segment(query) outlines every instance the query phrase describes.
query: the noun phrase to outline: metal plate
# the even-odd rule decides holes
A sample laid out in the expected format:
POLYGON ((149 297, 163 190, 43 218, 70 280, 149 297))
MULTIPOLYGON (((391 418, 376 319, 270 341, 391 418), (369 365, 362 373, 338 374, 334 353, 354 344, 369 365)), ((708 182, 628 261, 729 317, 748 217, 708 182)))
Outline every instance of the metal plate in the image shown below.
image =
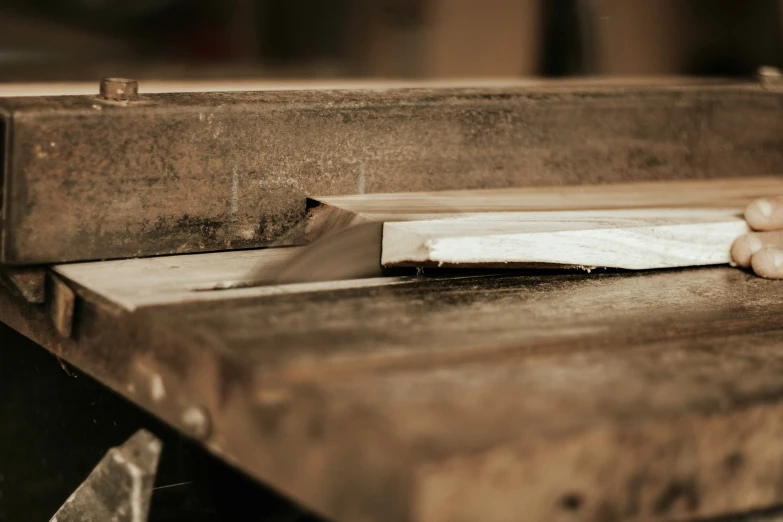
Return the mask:
POLYGON ((783 172, 783 94, 765 91, 756 85, 698 84, 608 85, 542 82, 514 88, 272 92, 151 95, 129 102, 112 102, 89 96, 0 99, 0 117, 5 121, 6 134, 1 263, 31 264, 221 250, 260 246, 284 239, 304 215, 307 195, 322 195, 740 176, 783 172))
POLYGON ((515 273, 454 278, 412 277, 403 283, 265 293, 236 289, 223 300, 210 298, 141 305, 129 313, 87 280, 70 281, 77 295, 72 339, 61 338, 42 309, 0 292, 0 318, 122 394, 203 443, 222 458, 331 519, 350 521, 449 520, 506 521, 525 509, 530 521, 575 516, 585 520, 704 518, 781 503, 783 391, 779 377, 783 363, 782 301, 778 283, 726 268, 635 273, 515 273))

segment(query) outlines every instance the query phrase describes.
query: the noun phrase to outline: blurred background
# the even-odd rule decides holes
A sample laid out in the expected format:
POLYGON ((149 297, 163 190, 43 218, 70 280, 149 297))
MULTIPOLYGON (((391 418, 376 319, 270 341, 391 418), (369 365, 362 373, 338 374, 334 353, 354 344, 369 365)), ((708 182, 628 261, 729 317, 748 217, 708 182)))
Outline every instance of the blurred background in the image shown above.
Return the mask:
POLYGON ((0 82, 63 80, 85 81, 115 75, 145 79, 218 78, 447 78, 581 75, 655 75, 660 74, 751 75, 759 65, 781 65, 783 4, 780 0, 0 0, 0 82))

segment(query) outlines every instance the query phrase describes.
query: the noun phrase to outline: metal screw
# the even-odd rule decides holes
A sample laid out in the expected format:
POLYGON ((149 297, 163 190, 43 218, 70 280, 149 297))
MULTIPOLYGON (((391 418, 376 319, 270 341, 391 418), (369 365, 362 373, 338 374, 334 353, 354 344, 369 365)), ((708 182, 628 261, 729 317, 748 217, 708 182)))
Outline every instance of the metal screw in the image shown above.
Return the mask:
POLYGON ((768 66, 763 66, 758 69, 757 73, 759 81, 764 88, 778 88, 783 86, 783 72, 776 67, 768 66))
POLYGON ((127 101, 132 100, 138 97, 138 83, 136 80, 120 78, 103 78, 100 84, 100 96, 106 100, 121 101, 127 101))
POLYGON ((202 440, 207 438, 210 434, 211 430, 211 424, 209 416, 204 408, 192 406, 185 409, 182 414, 181 419, 182 426, 191 437, 202 440))

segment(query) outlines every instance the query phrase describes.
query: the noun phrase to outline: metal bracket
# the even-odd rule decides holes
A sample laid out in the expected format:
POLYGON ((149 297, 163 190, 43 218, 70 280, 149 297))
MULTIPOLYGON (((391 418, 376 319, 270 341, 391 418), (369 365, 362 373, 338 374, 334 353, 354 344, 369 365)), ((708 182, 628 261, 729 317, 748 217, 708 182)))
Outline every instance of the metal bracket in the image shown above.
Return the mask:
POLYGON ((73 332, 73 325, 76 296, 74 292, 66 283, 53 274, 49 276, 51 281, 48 303, 50 317, 57 332, 64 338, 70 338, 73 332))
POLYGON ((146 522, 148 518, 153 486, 159 459, 162 449, 162 442, 146 430, 140 430, 121 446, 111 448, 87 478, 68 499, 49 522, 87 522, 91 521, 120 522, 146 522))

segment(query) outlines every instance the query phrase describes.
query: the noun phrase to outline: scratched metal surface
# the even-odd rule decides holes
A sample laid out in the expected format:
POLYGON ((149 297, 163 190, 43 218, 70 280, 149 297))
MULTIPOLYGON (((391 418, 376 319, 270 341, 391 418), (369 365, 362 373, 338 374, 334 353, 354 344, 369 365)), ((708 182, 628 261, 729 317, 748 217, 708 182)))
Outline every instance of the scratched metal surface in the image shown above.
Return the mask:
MULTIPOLYGON (((550 273, 421 280, 416 284, 226 302, 151 309, 136 315, 137 326, 129 336, 140 350, 136 355, 176 388, 175 396, 204 404, 222 422, 210 439, 222 453, 276 486, 337 520, 508 521, 524 511, 527 520, 632 520, 707 517, 774 505, 783 501, 779 480, 783 458, 780 381, 783 307, 779 284, 728 268, 639 273, 550 273)), ((135 398, 149 405, 143 390, 135 398)))
POLYGON ((445 280, 426 277, 408 284, 146 307, 128 315, 102 304, 100 296, 80 290, 73 339, 60 339, 34 306, 16 306, 0 293, 0 317, 78 367, 186 433, 195 433, 183 414, 197 407, 210 422, 196 436, 216 455, 328 518, 344 521, 512 521, 523 511, 527 520, 670 520, 719 516, 781 504, 783 467, 781 380, 783 303, 778 282, 759 279, 734 268, 712 268, 638 273, 551 273, 490 275, 445 280))
POLYGON ((783 171, 783 93, 762 90, 758 85, 635 83, 619 86, 545 82, 526 87, 506 88, 163 94, 142 96, 137 102, 111 102, 88 96, 0 99, 0 118, 5 124, 2 263, 30 264, 233 249, 266 245, 283 238, 304 215, 307 195, 322 195, 718 177, 769 174, 783 171))
MULTIPOLYGON (((0 408, 0 420, 20 417, 13 410, 26 411, 29 423, 0 422, 0 428, 10 445, 0 446, 0 453, 5 452, 4 481, 0 485, 4 500, 0 505, 0 518, 45 520, 81 481, 108 446, 116 443, 140 426, 146 426, 157 434, 167 434, 172 445, 164 453, 164 466, 158 482, 165 487, 155 496, 150 520, 223 520, 246 519, 250 513, 272 520, 315 520, 271 491, 248 484, 243 475, 201 454, 195 446, 178 440, 177 435, 87 377, 64 372, 56 360, 14 332, 0 325, 0 343, 6 342, 0 356, 8 364, 0 365, 0 388, 6 387, 6 399, 0 408), (56 387, 38 385, 44 377, 47 383, 59 382, 56 387), (219 506, 214 504, 220 495, 227 497, 219 506), (49 429, 54 425, 61 427, 55 433, 49 429), (63 393, 70 402, 62 403, 63 393)), ((745 348, 741 336, 730 337, 721 342, 714 339, 687 344, 687 349, 696 355, 697 366, 680 373, 680 385, 692 379, 697 386, 703 384, 705 370, 718 364, 725 367, 723 374, 725 389, 738 391, 745 387, 746 397, 755 397, 758 403, 776 400, 773 395, 758 394, 758 390, 771 390, 780 364, 779 349, 769 345, 775 334, 750 335, 745 348), (754 391, 741 383, 747 378, 749 383, 767 381, 754 391)), ((589 519, 594 498, 582 489, 566 489, 570 484, 564 479, 556 505, 569 520, 589 519)), ((582 365, 564 364, 556 357, 537 357, 543 361, 536 366, 535 358, 529 358, 527 370, 549 371, 538 376, 541 381, 552 377, 552 370, 570 371, 580 385, 585 382, 584 370, 605 359, 599 351, 583 359, 582 365)), ((731 488, 751 484, 748 475, 759 465, 746 455, 735 453, 721 454, 732 474, 723 473, 716 475, 731 488)), ((649 377, 653 378, 655 366, 686 364, 685 360, 672 358, 671 345, 666 349, 638 347, 632 357, 612 363, 627 366, 630 361, 642 362, 650 368, 649 377)), ((783 519, 783 510, 779 507, 741 513, 735 507, 730 515, 697 519, 718 522, 776 522, 783 519)), ((660 488, 652 505, 660 510, 672 509, 693 495, 693 488, 660 488)), ((435 372, 419 372, 421 383, 411 390, 425 399, 429 394, 428 387, 443 386, 444 379, 435 372)), ((452 394, 439 408, 443 411, 432 419, 440 423, 459 403, 452 394)), ((520 368, 512 362, 504 375, 497 372, 500 387, 506 388, 510 377, 520 368)), ((508 501, 501 498, 487 503, 483 509, 491 514, 508 501)), ((629 491, 618 491, 617 505, 629 506, 629 491)), ((0 288, 0 320, 12 319, 3 307, 5 296, 0 288)), ((390 493, 378 500, 380 511, 389 502, 398 501, 390 493)), ((278 412, 284 416, 285 396, 278 395, 278 412)), ((388 381, 389 371, 369 378, 379 381, 388 381)), ((656 477, 650 476, 647 483, 636 489, 643 492, 656 477)), ((462 377, 476 375, 475 364, 473 372, 462 370, 462 377)), ((356 486, 352 494, 363 495, 364 489, 356 486)), ((444 367, 446 372, 459 371, 459 366, 444 367)), ((362 388, 366 392, 373 385, 366 380, 362 388)), ((634 520, 627 514, 614 520, 634 520)), ((331 482, 340 483, 340 475, 334 475, 331 482)), ((687 445, 680 451, 687 456, 690 450, 687 445)), ((477 477, 471 477, 478 486, 483 482, 477 477)), ((573 392, 586 396, 582 387, 573 392)), ((691 520, 692 516, 686 515, 676 519, 691 520)), ((344 437, 352 437, 346 426, 344 437)), ((103 380, 112 378, 104 371, 103 380)), ((676 394, 669 394, 670 400, 676 400, 676 394)), ((272 406, 267 395, 267 410, 272 406)), ((701 504, 710 498, 700 497, 701 504)), ((395 372, 398 378, 406 372, 395 372)), ((536 375, 529 371, 528 379, 536 375)))

